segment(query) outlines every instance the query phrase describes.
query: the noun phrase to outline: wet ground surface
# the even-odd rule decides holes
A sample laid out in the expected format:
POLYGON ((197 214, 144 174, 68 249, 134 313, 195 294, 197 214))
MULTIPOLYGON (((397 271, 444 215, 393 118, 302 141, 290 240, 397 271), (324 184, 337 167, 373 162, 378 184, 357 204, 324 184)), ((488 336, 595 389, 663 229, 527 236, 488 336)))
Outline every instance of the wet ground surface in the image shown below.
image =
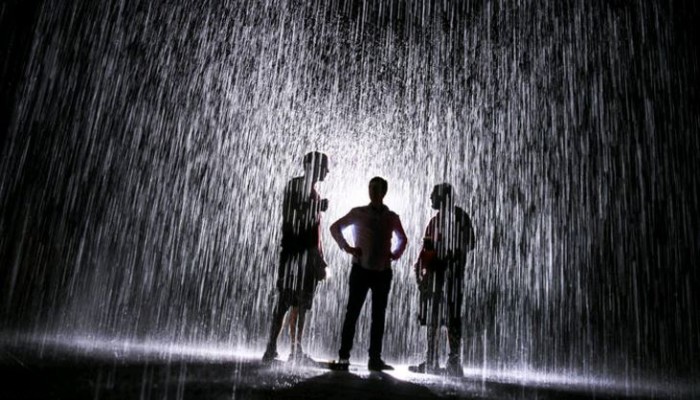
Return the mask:
POLYGON ((330 371, 317 366, 299 366, 283 361, 277 361, 271 364, 263 363, 253 356, 233 355, 217 358, 216 354, 210 353, 204 357, 176 351, 154 353, 97 349, 73 349, 45 346, 38 348, 0 345, 0 399, 352 399, 541 399, 696 398, 700 393, 671 387, 659 388, 648 387, 644 389, 615 384, 534 381, 526 379, 498 379, 468 374, 463 378, 451 378, 409 373, 406 366, 397 366, 397 370, 386 373, 369 372, 364 364, 353 364, 348 372, 330 371))

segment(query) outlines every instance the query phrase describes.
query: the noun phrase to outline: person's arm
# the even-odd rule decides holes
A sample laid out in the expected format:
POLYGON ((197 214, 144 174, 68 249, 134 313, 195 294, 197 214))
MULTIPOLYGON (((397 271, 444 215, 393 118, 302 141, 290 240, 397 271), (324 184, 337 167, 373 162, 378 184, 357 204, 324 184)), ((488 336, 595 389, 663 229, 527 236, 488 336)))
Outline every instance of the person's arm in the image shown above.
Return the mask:
POLYGON ((426 227, 423 238, 421 241, 421 245, 414 266, 414 271, 417 284, 420 286, 423 276, 421 271, 422 263, 421 256, 425 248, 425 238, 429 236, 431 232, 432 226, 432 219, 426 227))
POLYGON ((328 207, 328 199, 318 199, 304 196, 300 198, 296 209, 297 215, 302 216, 304 223, 308 226, 314 225, 320 223, 320 213, 325 211, 328 207))
POLYGON ((407 238, 399 217, 398 218, 398 214, 394 219, 393 230, 397 235, 398 245, 397 249, 391 254, 391 260, 397 260, 401 257, 405 250, 407 245, 407 238))
POLYGON ((475 248, 475 244, 476 240, 471 220, 468 214, 465 213, 462 222, 462 227, 464 234, 464 246, 465 252, 471 251, 475 248))
POLYGON ((343 235, 342 230, 348 226, 353 225, 355 221, 355 216, 352 210, 350 212, 333 223, 330 227, 330 231, 333 238, 342 250, 351 254, 358 257, 360 256, 360 249, 349 245, 343 235))
POLYGON ((328 199, 321 198, 314 188, 311 195, 308 198, 305 207, 311 211, 314 215, 318 215, 321 212, 325 212, 328 208, 328 199))
POLYGON ((293 222, 295 219, 302 222, 304 228, 314 225, 320 222, 320 212, 326 211, 328 207, 328 199, 321 199, 317 192, 313 188, 311 194, 304 191, 303 183, 298 180, 294 179, 289 182, 285 188, 284 195, 283 206, 284 212, 283 217, 285 221, 293 222))
POLYGON ((283 201, 283 220, 291 225, 298 226, 299 222, 303 222, 303 229, 314 222, 310 220, 311 215, 310 210, 312 206, 311 199, 306 196, 302 193, 302 188, 300 184, 297 180, 293 179, 285 186, 283 201))
POLYGON ((430 239, 432 250, 435 250, 435 244, 433 241, 433 234, 435 221, 435 217, 434 217, 430 219, 430 220, 424 231, 424 233, 423 237, 421 241, 421 247, 419 251, 419 255, 425 248, 425 239, 428 238, 430 239))
POLYGON ((297 201, 295 201, 293 180, 291 181, 284 187, 282 207, 283 211, 283 221, 290 224, 293 223, 293 216, 298 207, 297 201))
POLYGON ((459 219, 459 230, 461 243, 458 243, 458 247, 453 255, 454 260, 458 262, 461 265, 465 265, 467 260, 467 255, 475 246, 475 236, 469 215, 464 212, 459 219))

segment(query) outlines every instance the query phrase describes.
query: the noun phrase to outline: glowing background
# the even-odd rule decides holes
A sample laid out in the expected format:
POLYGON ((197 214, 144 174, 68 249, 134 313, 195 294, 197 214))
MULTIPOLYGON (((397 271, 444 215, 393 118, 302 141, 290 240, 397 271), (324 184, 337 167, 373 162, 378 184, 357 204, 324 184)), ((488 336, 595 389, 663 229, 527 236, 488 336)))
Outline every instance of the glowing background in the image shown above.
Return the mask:
MULTIPOLYGON (((682 27, 689 9, 656 4, 499 2, 439 4, 389 2, 363 8, 360 2, 328 2, 305 6, 295 1, 252 1, 164 4, 118 1, 77 4, 42 3, 29 59, 0 164, 4 326, 8 330, 31 333, 72 333, 182 343, 211 343, 260 349, 267 331, 277 262, 282 188, 288 179, 301 172, 300 158, 309 150, 325 151, 331 158, 331 173, 318 190, 332 202, 326 214, 323 239, 333 278, 320 287, 307 332, 309 353, 335 355, 346 294, 347 257, 338 252, 325 228, 351 207, 367 203, 366 182, 374 175, 384 176, 391 186, 385 203, 400 214, 409 238, 409 249, 396 266, 385 349, 388 358, 406 362, 423 356, 422 334, 415 321, 416 294, 410 269, 430 213, 428 198, 433 183, 453 182, 461 205, 472 215, 478 240, 465 284, 465 364, 490 368, 523 368, 632 376, 697 371, 698 337, 697 288, 698 215, 697 166, 699 116, 692 106, 699 59, 682 27)), ((367 318, 362 318, 358 338, 367 337, 367 318)), ((362 357, 368 344, 360 339, 355 353, 362 357)))

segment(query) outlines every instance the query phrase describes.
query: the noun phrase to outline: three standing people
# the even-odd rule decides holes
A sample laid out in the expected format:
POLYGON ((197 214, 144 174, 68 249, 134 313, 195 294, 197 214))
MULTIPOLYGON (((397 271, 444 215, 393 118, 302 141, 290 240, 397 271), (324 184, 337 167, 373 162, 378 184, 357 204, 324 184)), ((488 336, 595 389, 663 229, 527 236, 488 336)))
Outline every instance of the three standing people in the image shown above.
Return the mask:
MULTIPOLYGON (((370 204, 355 208, 331 225, 330 230, 334 239, 342 250, 352 255, 352 267, 349 280, 349 296, 342 332, 338 364, 341 369, 348 367, 357 322, 368 292, 372 291, 372 305, 368 369, 373 371, 392 370, 381 358, 385 321, 385 315, 392 278, 391 262, 401 258, 407 244, 407 238, 398 215, 382 203, 388 189, 388 182, 378 176, 369 181, 370 204), (353 246, 343 237, 343 229, 352 226, 353 246), (395 234, 397 243, 392 247, 392 238, 395 234)), ((444 183, 434 187, 431 196, 432 208, 438 211, 426 228, 424 242, 415 270, 420 293, 419 322, 427 327, 427 353, 425 362, 409 368, 413 372, 434 372, 438 370, 438 332, 440 326, 447 326, 449 349, 447 373, 461 377, 461 325, 464 275, 467 253, 474 248, 475 238, 470 217, 463 209, 454 205, 452 185, 444 183)), ((320 215, 328 208, 328 200, 320 197, 315 188, 316 183, 324 180, 328 172, 328 158, 324 153, 310 152, 304 158, 305 176, 293 178, 287 185, 284 193, 282 247, 277 279, 278 296, 273 313, 269 339, 263 360, 270 361, 277 357, 277 340, 282 327, 285 315, 290 308, 290 334, 292 341, 291 362, 314 362, 303 351, 301 343, 306 314, 312 305, 317 283, 324 278, 326 265, 320 243, 320 215)))

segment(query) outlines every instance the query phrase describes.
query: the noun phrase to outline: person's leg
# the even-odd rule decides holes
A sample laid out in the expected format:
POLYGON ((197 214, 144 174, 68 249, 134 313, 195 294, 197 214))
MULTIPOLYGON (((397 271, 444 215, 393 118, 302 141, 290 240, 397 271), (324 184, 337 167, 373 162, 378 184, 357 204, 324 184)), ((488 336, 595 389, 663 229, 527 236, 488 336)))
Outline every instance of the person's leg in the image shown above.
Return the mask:
POLYGON ((434 340, 436 336, 436 327, 432 325, 433 317, 433 294, 426 289, 424 289, 419 296, 419 324, 426 327, 426 348, 427 346, 426 359, 417 365, 409 366, 409 370, 412 372, 421 373, 431 372, 431 361, 435 358, 434 355, 436 347, 434 340))
POLYGON ((448 360, 446 364, 446 369, 448 374, 454 376, 458 376, 460 377, 464 375, 462 366, 461 355, 461 345, 462 341, 461 326, 461 318, 458 317, 450 320, 448 323, 448 330, 447 334, 448 338, 449 352, 448 360))
POLYGON ((462 340, 461 323, 461 319, 457 319, 452 321, 451 321, 448 327, 448 334, 449 356, 449 360, 461 361, 461 344, 462 340))
POLYGON ((445 300, 444 285, 445 279, 445 275, 444 271, 433 271, 431 275, 432 281, 431 291, 428 297, 426 329, 426 342, 427 347, 426 352, 426 372, 433 372, 439 369, 439 359, 440 327, 444 324, 445 300))
POLYGON ((461 360, 462 319, 461 306, 462 298, 461 293, 458 293, 449 303, 448 335, 449 355, 449 360, 461 360))
POLYGON ((356 327, 356 323, 364 303, 367 292, 369 288, 365 273, 360 266, 354 265, 351 270, 349 282, 349 296, 345 318, 343 325, 341 339, 341 345, 338 356, 342 359, 348 359, 352 348, 356 327))
POLYGON ((289 311, 289 330, 291 342, 291 352, 293 353, 296 351, 298 342, 297 341, 297 332, 298 328, 297 327, 299 311, 299 306, 292 306, 289 311))
POLYGON ((441 322, 442 306, 442 292, 435 292, 429 301, 429 311, 428 320, 426 326, 427 351, 426 354, 426 371, 433 371, 438 369, 439 365, 439 357, 438 346, 441 322))
POLYGON ((293 256, 292 253, 283 250, 280 255, 280 258, 278 266, 276 286, 278 291, 277 298, 272 313, 270 332, 266 350, 263 359, 268 361, 274 359, 277 355, 277 341, 283 325, 285 315, 290 306, 290 301, 288 281, 290 266, 290 261, 293 256))
POLYGON ((292 309, 290 316, 290 334, 292 342, 292 354, 304 359, 305 355, 303 351, 302 342, 306 315, 312 306, 317 284, 314 272, 313 257, 313 252, 319 253, 317 249, 311 249, 302 254, 299 262, 300 272, 300 283, 301 283, 295 305, 292 309))
POLYGON ((307 310, 302 307, 298 311, 298 315, 296 321, 296 336, 297 350, 299 353, 303 353, 302 341, 303 337, 304 330, 305 320, 307 314, 307 310))
POLYGON ((462 307, 463 295, 461 274, 457 273, 454 277, 454 281, 450 282, 450 295, 447 303, 448 309, 447 332, 449 349, 449 353, 447 365, 447 372, 452 375, 457 376, 463 376, 463 371, 461 363, 462 341, 462 307))
POLYGON ((449 359, 454 360, 461 360, 462 315, 463 289, 463 274, 462 269, 457 266, 450 269, 447 284, 448 289, 446 302, 447 310, 447 318, 449 355, 449 359))
POLYGON ((273 360, 277 355, 277 340, 282 328, 285 314, 288 308, 288 304, 283 293, 279 293, 274 310, 273 310, 271 327, 266 350, 263 359, 266 360, 273 360))
POLYGON ((385 271, 373 273, 375 276, 371 284, 372 292, 372 318, 370 332, 370 341, 369 354, 370 360, 377 360, 381 359, 383 335, 385 328, 385 316, 391 284, 392 272, 390 269, 385 271))
POLYGON ((296 307, 292 310, 295 310, 294 314, 290 314, 290 330, 292 345, 292 353, 303 353, 303 348, 302 343, 304 328, 305 321, 307 310, 302 307, 296 307))
POLYGON ((438 342, 439 326, 429 325, 428 324, 426 332, 427 345, 426 360, 426 371, 431 371, 437 369, 439 365, 438 361, 438 357, 437 346, 438 342))

